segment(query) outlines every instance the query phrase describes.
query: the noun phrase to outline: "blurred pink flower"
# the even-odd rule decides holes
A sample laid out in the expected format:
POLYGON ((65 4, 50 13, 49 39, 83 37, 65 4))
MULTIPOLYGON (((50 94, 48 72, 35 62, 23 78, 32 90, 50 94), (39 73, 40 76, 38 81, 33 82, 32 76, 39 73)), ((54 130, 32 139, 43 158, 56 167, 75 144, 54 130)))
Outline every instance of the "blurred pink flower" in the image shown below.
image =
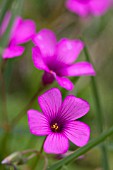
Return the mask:
MULTIPOLYGON (((10 58, 18 57, 18 56, 22 55, 22 54, 24 51, 24 47, 19 45, 23 43, 24 43, 30 40, 31 40, 34 35, 36 31, 35 25, 34 21, 33 21, 29 19, 24 20, 20 17, 18 15, 15 19, 10 32, 8 44, 8 47, 4 49, 2 57, 5 59, 10 58)), ((2 23, 0 27, 0 37, 4 34, 6 30, 8 25, 11 18, 11 13, 9 12, 7 12, 2 23)))
POLYGON ((88 15, 90 14, 95 16, 99 16, 102 15, 109 9, 112 2, 112 0, 66 0, 66 5, 67 9, 68 9, 73 12, 83 17, 88 15))
POLYGON ((34 44, 36 45, 32 50, 33 61, 36 68, 42 70, 46 71, 45 72, 43 76, 43 83, 45 84, 52 83, 56 78, 56 80, 60 86, 67 89, 68 90, 72 90, 74 86, 72 82, 67 78, 64 76, 80 76, 87 75, 87 76, 91 75, 95 75, 95 72, 92 65, 90 63, 86 62, 81 62, 73 63, 78 57, 84 46, 83 42, 80 40, 72 40, 65 38, 62 39, 57 43, 56 37, 54 33, 50 30, 46 29, 42 29, 39 33, 37 33, 33 40, 34 44))
POLYGON ((66 153, 69 147, 69 143, 68 139, 76 145, 80 147, 81 147, 87 144, 89 140, 90 134, 90 130, 89 126, 81 122, 76 120, 77 119, 83 116, 88 112, 90 108, 89 103, 79 98, 77 98, 73 95, 70 95, 65 98, 63 102, 62 101, 62 97, 60 92, 58 88, 53 88, 42 94, 38 99, 38 101, 42 111, 42 113, 36 110, 30 109, 32 110, 28 110, 27 115, 28 113, 28 121, 31 133, 38 136, 42 136, 47 135, 46 139, 44 143, 44 151, 48 153, 59 154, 61 154, 66 153))

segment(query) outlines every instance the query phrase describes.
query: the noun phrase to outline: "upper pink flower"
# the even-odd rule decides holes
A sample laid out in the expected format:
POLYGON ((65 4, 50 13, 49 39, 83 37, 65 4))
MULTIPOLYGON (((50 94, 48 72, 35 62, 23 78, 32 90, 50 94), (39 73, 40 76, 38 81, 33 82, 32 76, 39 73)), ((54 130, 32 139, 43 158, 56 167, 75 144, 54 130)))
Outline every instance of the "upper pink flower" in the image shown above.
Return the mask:
POLYGON ((69 147, 69 143, 68 139, 76 145, 80 147, 86 145, 89 140, 90 134, 90 130, 89 126, 81 122, 76 120, 77 119, 83 116, 88 112, 90 108, 89 104, 85 101, 72 95, 67 96, 62 103, 62 97, 60 92, 59 89, 54 88, 49 90, 39 97, 38 100, 40 107, 41 107, 42 113, 38 112, 40 111, 34 110, 32 109, 27 111, 28 117, 28 121, 31 133, 38 136, 42 136, 47 135, 47 137, 44 144, 44 151, 48 153, 59 154, 61 154, 66 153, 69 147))
MULTIPOLYGON (((2 57, 5 59, 10 58, 21 56, 24 51, 24 47, 20 46, 20 44, 24 43, 32 39, 32 38, 36 32, 36 29, 34 21, 33 21, 29 19, 24 20, 20 17, 18 17, 20 16, 16 17, 12 26, 12 28, 9 36, 8 47, 5 49, 4 49, 2 57)), ((0 27, 0 38, 3 35, 6 30, 6 29, 11 18, 11 13, 9 12, 7 12, 5 16, 1 26, 0 27)))
POLYGON ((46 29, 42 29, 33 39, 34 43, 36 46, 32 48, 33 60, 34 64, 37 69, 44 70, 45 72, 43 77, 43 81, 45 84, 50 83, 52 83, 55 78, 59 85, 68 90, 72 90, 74 86, 70 80, 65 77, 66 76, 76 76, 91 75, 95 75, 95 72, 91 64, 87 62, 81 62, 73 63, 78 57, 80 53, 84 46, 83 42, 79 40, 72 40, 65 38, 62 39, 57 43, 56 37, 54 33, 50 30, 46 29))
POLYGON ((73 12, 79 15, 79 16, 83 16, 83 17, 88 15, 92 15, 97 16, 102 15, 109 9, 112 2, 112 0, 66 0, 66 5, 67 9, 68 9, 73 12))

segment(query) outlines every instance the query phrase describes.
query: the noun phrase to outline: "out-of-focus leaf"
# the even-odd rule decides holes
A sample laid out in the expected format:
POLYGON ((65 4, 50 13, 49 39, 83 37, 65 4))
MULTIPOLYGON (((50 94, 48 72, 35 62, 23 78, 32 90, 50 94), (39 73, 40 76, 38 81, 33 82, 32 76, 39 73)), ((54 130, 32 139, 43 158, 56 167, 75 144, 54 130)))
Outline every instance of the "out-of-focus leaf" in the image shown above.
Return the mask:
POLYGON ((102 33, 108 24, 109 22, 110 14, 111 16, 110 12, 106 15, 102 15, 104 16, 94 18, 94 20, 92 20, 91 25, 86 29, 85 29, 83 33, 84 37, 88 37, 90 39, 94 39, 92 40, 99 38, 99 37, 102 33))
POLYGON ((81 148, 77 150, 72 154, 59 161, 47 169, 48 170, 56 170, 60 168, 64 165, 69 163, 77 158, 90 150, 96 146, 104 141, 108 136, 113 135, 113 128, 112 126, 109 130, 101 134, 101 135, 94 139, 89 142, 88 144, 81 148))
MULTIPOLYGON (((99 134, 100 134, 102 133, 104 129, 104 125, 103 112, 101 105, 99 93, 97 84, 96 79, 96 78, 92 76, 91 79, 92 91, 95 101, 97 120, 97 125, 99 134)), ((102 165, 104 170, 109 170, 109 166, 107 153, 107 149, 105 144, 103 144, 101 148, 102 156, 102 165)), ((84 51, 86 59, 88 62, 92 63, 91 60, 91 59, 87 46, 85 46, 84 51)))
POLYGON ((3 2, 1 8, 2 9, 0 15, 0 26, 2 22, 6 12, 11 6, 13 2, 13 0, 3 0, 3 2))
POLYGON ((40 12, 40 13, 42 16, 43 17, 48 17, 48 16, 50 13, 50 11, 47 0, 41 1, 43 0, 38 0, 37 2, 38 8, 40 12))

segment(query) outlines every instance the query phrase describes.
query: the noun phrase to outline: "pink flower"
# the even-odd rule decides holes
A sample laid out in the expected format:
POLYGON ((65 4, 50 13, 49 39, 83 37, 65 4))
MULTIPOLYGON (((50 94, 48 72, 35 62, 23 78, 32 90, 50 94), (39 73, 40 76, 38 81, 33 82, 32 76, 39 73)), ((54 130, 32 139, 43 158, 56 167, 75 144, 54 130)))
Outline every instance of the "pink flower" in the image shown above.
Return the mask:
POLYGON ((95 16, 99 16, 104 14, 110 7, 111 3, 112 0, 66 0, 66 5, 67 9, 77 14, 78 15, 83 17, 88 15, 90 14, 95 16))
POLYGON ((74 86, 71 81, 67 78, 64 76, 76 76, 91 75, 95 75, 95 72, 91 64, 87 62, 81 62, 73 63, 78 57, 80 53, 84 46, 83 42, 79 40, 72 40, 65 38, 62 39, 57 43, 56 37, 54 33, 50 30, 46 29, 42 29, 34 38, 33 41, 36 46, 32 49, 33 60, 34 64, 37 69, 44 70, 45 72, 43 76, 43 80, 44 84, 52 83, 54 80, 55 79, 61 87, 65 88, 68 90, 72 90, 74 86))
POLYGON ((85 101, 72 95, 67 96, 62 103, 62 97, 60 92, 58 88, 53 88, 42 94, 38 99, 38 101, 42 111, 42 113, 36 110, 30 109, 32 110, 28 110, 27 115, 28 113, 28 121, 30 129, 30 132, 35 135, 40 136, 47 135, 44 145, 44 151, 48 153, 59 154, 61 154, 66 153, 69 147, 69 143, 68 139, 76 145, 80 147, 86 145, 89 139, 90 135, 90 130, 89 126, 81 122, 76 120, 77 119, 83 116, 88 112, 90 108, 89 104, 85 101))
MULTIPOLYGON (((5 59, 10 58, 21 56, 24 51, 24 47, 19 45, 21 44, 31 40, 35 33, 35 29, 36 30, 34 21, 33 21, 29 19, 24 20, 20 17, 19 16, 15 18, 10 34, 9 38, 8 47, 4 49, 2 57, 5 59)), ((1 26, 0 27, 0 37, 4 34, 11 18, 11 13, 9 12, 7 12, 5 16, 1 26)))

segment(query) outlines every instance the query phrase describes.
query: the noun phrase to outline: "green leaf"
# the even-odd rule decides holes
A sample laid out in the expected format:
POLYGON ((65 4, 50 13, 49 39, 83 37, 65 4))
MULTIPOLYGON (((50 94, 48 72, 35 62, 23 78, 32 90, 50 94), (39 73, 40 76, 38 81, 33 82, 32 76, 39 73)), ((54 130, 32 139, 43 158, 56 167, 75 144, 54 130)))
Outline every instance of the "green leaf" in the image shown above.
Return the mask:
MULTIPOLYGON (((96 79, 96 78, 92 76, 91 78, 92 92, 94 97, 96 110, 97 122, 98 132, 101 134, 103 131, 104 127, 103 114, 102 107, 100 102, 100 98, 97 84, 96 79)), ((105 144, 103 144, 102 148, 101 146, 102 157, 102 161, 103 169, 105 170, 109 170, 109 165, 108 161, 107 150, 105 144)), ((85 44, 84 53, 86 57, 86 60, 91 63, 92 63, 91 58, 87 47, 85 44)))
POLYGON ((46 170, 57 170, 63 166, 64 165, 69 163, 74 160, 80 156, 84 154, 96 146, 101 143, 109 136, 113 134, 113 128, 112 126, 109 130, 103 133, 96 138, 92 140, 86 145, 84 147, 80 148, 70 155, 64 158, 53 165, 46 170))

